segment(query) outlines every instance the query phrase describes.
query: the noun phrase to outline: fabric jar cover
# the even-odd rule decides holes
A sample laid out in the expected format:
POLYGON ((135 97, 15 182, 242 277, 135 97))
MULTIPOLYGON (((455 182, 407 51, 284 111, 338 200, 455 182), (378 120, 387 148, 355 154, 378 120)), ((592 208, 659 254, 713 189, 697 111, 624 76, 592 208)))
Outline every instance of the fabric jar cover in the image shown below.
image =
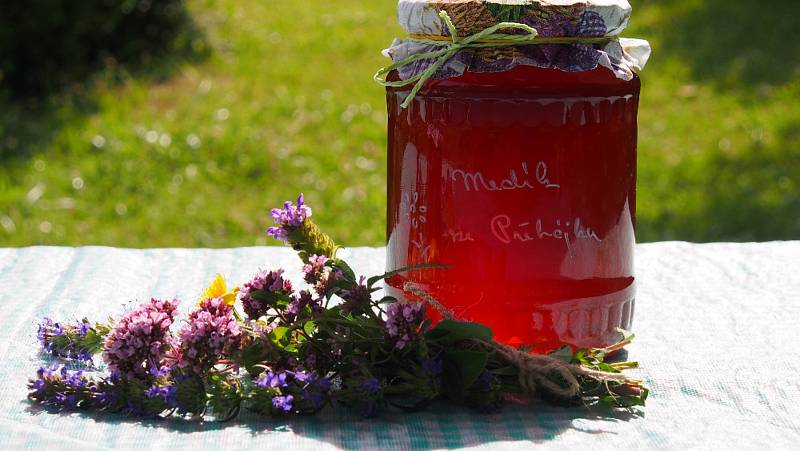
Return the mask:
MULTIPOLYGON (((467 70, 471 72, 502 72, 519 65, 558 69, 569 72, 593 71, 598 65, 610 69, 619 79, 630 80, 636 71, 643 70, 651 51, 648 41, 618 37, 627 26, 631 13, 631 5, 625 0, 399 0, 398 17, 401 25, 410 35, 449 36, 448 30, 439 14, 442 10, 450 16, 461 38, 477 33, 501 22, 514 22, 526 24, 536 29, 541 38, 584 37, 609 37, 614 39, 602 44, 576 42, 565 44, 546 43, 505 47, 462 50, 447 62, 432 78, 443 79, 461 75, 467 70)), ((433 51, 435 47, 412 38, 395 40, 383 53, 397 63, 411 55, 433 51)), ((400 79, 406 80, 422 72, 432 64, 432 60, 420 60, 398 68, 400 79)))

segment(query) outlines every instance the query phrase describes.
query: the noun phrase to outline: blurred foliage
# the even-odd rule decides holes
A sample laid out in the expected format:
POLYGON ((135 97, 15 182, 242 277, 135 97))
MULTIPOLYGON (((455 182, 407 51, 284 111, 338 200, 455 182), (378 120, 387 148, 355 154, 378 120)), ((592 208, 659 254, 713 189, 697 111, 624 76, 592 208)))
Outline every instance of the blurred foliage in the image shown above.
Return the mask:
POLYGON ((629 35, 648 37, 655 48, 654 56, 643 75, 643 97, 640 118, 639 162, 638 237, 641 241, 676 239, 700 241, 744 241, 800 238, 800 73, 800 42, 793 37, 800 26, 796 0, 776 0, 766 3, 756 0, 642 0, 634 2, 634 18, 629 35))
MULTIPOLYGON (((328 0, 277 0, 249 2, 230 0, 187 0, 188 19, 163 43, 125 62, 99 55, 83 75, 36 99, 4 97, 0 107, 0 245, 53 244, 103 244, 121 246, 233 246, 268 243, 262 229, 270 222, 267 209, 304 191, 319 224, 347 246, 384 243, 386 117, 383 93, 370 77, 385 61, 378 51, 401 33, 395 18, 396 1, 328 0)), ((655 53, 644 74, 640 118, 638 235, 641 241, 682 239, 702 241, 800 239, 800 44, 793 37, 800 25, 794 0, 777 0, 766 4, 753 0, 637 0, 628 36, 649 38, 655 53)))
POLYGON ((156 54, 181 50, 175 46, 177 36, 185 32, 190 19, 182 0, 83 0, 76 2, 66 2, 62 0, 9 0, 0 4, 0 79, 9 94, 16 96, 42 95, 83 79, 99 66, 122 63, 145 63, 156 54))

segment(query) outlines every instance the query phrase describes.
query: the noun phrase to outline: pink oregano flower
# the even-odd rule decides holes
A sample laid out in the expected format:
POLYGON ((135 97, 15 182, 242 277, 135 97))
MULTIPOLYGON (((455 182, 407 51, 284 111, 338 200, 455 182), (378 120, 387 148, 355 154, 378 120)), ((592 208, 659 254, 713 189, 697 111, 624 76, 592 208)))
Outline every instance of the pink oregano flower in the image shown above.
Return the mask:
POLYGON ((170 327, 174 321, 178 301, 152 299, 149 303, 142 304, 135 310, 122 317, 120 321, 114 325, 106 339, 103 350, 103 359, 108 365, 111 372, 132 380, 148 380, 151 368, 158 368, 165 352, 169 349, 172 339, 169 332, 170 327))

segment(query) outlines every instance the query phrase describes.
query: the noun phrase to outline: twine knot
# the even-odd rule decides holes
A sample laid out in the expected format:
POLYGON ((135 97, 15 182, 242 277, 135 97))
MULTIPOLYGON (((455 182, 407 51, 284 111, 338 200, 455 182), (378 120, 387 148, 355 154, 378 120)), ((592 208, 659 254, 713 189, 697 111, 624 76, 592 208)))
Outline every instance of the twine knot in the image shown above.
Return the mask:
MULTIPOLYGON (((521 388, 529 395, 533 395, 539 391, 545 391, 562 398, 573 398, 580 393, 581 385, 580 377, 586 377, 601 381, 614 381, 624 383, 628 381, 628 377, 621 373, 614 373, 594 370, 580 365, 568 363, 561 359, 548 355, 531 354, 494 340, 488 341, 476 340, 477 344, 488 350, 496 350, 519 370, 518 378, 521 388)), ((406 282, 403 288, 437 310, 445 319, 459 321, 456 317, 434 297, 412 282, 406 282)))

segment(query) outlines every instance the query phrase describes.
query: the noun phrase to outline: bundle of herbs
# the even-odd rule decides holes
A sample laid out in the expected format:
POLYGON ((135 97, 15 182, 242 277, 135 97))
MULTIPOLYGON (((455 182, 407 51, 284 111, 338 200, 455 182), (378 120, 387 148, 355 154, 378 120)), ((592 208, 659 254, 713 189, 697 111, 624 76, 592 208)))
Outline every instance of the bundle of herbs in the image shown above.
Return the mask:
MULTIPOLYGON (((101 322, 81 321, 63 324, 44 318, 37 334, 43 351, 60 362, 41 368, 29 382, 29 398, 34 402, 62 409, 117 411, 144 417, 173 415, 196 416, 210 415, 218 419, 234 419, 243 408, 266 415, 311 415, 329 406, 343 405, 368 418, 387 408, 418 411, 439 398, 485 412, 496 412, 505 401, 524 402, 535 399, 566 405, 597 405, 627 409, 644 405, 649 390, 622 372, 637 367, 635 362, 608 363, 605 357, 631 341, 629 336, 610 348, 574 350, 566 346, 548 355, 537 355, 493 341, 493 330, 481 324, 459 320, 416 285, 406 285, 409 301, 379 295, 381 282, 402 271, 367 278, 356 274, 337 254, 337 245, 310 219, 312 212, 301 197, 271 212, 276 224, 266 232, 292 246, 301 258, 305 288, 297 290, 281 269, 259 271, 246 283, 229 289, 221 275, 206 289, 186 321, 176 324, 178 301, 152 299, 119 318, 101 322), (425 309, 435 309, 442 320, 434 323, 425 309)), ((405 268, 402 272, 424 269, 429 265, 405 268)))

